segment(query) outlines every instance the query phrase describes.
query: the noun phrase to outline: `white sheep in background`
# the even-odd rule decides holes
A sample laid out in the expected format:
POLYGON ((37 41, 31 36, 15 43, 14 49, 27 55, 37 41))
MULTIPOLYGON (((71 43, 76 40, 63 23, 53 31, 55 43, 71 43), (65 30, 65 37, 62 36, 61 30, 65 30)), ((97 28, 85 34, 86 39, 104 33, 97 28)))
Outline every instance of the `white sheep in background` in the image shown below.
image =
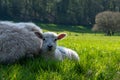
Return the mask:
POLYGON ((11 21, 0 21, 0 25, 5 25, 13 27, 17 27, 21 29, 23 28, 29 30, 27 31, 38 32, 42 33, 42 29, 38 26, 35 24, 31 22, 20 22, 16 23, 11 21))
POLYGON ((26 29, 22 29, 15 27, 7 25, 1 25, 0 23, 0 63, 8 64, 13 63, 17 60, 21 59, 22 58, 29 57, 33 57, 39 55, 42 44, 42 34, 39 33, 41 32, 33 32, 29 31, 26 29))
POLYGON ((45 57, 47 59, 53 59, 60 60, 60 61, 65 59, 66 58, 74 60, 79 61, 79 57, 77 53, 74 51, 68 48, 63 47, 59 46, 57 46, 57 42, 56 44, 57 40, 59 40, 65 37, 67 35, 63 33, 64 34, 61 34, 57 35, 56 33, 52 32, 46 32, 44 33, 43 34, 43 44, 41 49, 42 51, 41 50, 42 54, 41 52, 42 57, 45 57))

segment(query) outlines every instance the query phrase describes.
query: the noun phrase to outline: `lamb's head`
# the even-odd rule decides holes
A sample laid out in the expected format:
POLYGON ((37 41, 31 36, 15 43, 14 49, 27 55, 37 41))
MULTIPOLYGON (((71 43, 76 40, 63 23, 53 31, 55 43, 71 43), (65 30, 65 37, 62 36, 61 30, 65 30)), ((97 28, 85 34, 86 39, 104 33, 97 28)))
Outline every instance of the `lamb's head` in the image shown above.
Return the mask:
POLYGON ((57 35, 56 33, 52 32, 47 32, 43 33, 43 41, 42 50, 45 50, 43 51, 47 53, 55 51, 57 44, 57 40, 59 40, 63 39, 66 35, 67 34, 63 33, 57 35))

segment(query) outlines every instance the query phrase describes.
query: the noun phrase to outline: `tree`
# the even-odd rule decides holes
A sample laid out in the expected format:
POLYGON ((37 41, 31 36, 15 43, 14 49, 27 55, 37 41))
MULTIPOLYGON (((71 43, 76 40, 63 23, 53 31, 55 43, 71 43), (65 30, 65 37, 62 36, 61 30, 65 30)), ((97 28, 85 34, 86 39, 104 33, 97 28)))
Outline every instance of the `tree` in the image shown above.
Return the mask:
POLYGON ((119 12, 105 11, 103 12, 102 12, 96 15, 95 22, 95 24, 92 29, 95 31, 96 30, 97 32, 97 30, 101 31, 101 30, 107 34, 105 35, 111 35, 109 36, 114 35, 115 32, 120 30, 120 25, 119 27, 120 23, 119 20, 120 22, 120 13, 119 12))
POLYGON ((80 24, 78 25, 90 26, 95 23, 95 19, 94 19, 97 13, 107 10, 114 11, 120 11, 120 0, 0 0, 0 19, 3 20, 9 20, 26 21, 32 21, 37 22, 52 23, 63 24, 72 25, 70 24, 76 25, 80 24))

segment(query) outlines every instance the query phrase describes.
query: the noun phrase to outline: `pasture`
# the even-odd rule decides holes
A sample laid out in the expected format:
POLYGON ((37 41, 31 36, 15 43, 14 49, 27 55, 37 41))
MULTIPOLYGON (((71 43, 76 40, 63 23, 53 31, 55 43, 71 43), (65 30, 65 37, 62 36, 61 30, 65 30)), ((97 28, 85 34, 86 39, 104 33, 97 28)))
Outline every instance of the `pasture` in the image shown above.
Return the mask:
POLYGON ((68 35, 66 38, 60 41, 58 41, 58 45, 63 46, 70 48, 74 50, 78 53, 80 57, 80 61, 78 62, 71 61, 66 59, 66 60, 62 62, 48 61, 47 62, 40 58, 40 57, 33 59, 26 59, 19 62, 17 62, 14 64, 8 65, 4 65, 0 64, 0 80, 120 80, 120 36, 105 36, 102 34, 95 34, 89 32, 91 31, 81 26, 66 26, 50 24, 39 24, 44 31, 53 31, 58 33, 62 32, 66 32, 68 35), (87 32, 89 33, 84 33, 87 32))

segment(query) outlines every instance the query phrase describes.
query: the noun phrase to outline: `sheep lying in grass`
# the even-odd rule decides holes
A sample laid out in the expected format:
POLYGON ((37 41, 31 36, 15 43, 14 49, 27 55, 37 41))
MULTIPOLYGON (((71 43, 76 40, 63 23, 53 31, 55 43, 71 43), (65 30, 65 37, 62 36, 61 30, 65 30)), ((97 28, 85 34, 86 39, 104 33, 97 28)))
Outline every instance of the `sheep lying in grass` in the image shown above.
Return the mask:
POLYGON ((61 60, 59 61, 66 59, 64 58, 72 59, 78 61, 79 61, 79 57, 77 53, 74 51, 70 49, 64 47, 58 46, 57 45, 56 41, 61 39, 65 37, 67 35, 65 34, 61 34, 57 35, 56 33, 52 32, 46 32, 44 33, 43 34, 43 44, 41 50, 42 50, 41 53, 42 51, 41 55, 44 57, 46 58, 44 59, 52 59, 61 60))
POLYGON ((22 29, 15 27, 7 25, 0 25, 0 63, 8 64, 13 63, 17 60, 21 59, 22 58, 29 57, 33 57, 39 55, 41 46, 42 46, 42 34, 41 34, 38 32, 33 32, 29 31, 26 29, 22 29))
POLYGON ((16 23, 11 21, 0 21, 0 25, 5 25, 13 27, 17 27, 21 29, 23 28, 29 31, 35 32, 39 32, 42 33, 42 29, 40 29, 40 27, 35 24, 31 22, 20 22, 16 23))

